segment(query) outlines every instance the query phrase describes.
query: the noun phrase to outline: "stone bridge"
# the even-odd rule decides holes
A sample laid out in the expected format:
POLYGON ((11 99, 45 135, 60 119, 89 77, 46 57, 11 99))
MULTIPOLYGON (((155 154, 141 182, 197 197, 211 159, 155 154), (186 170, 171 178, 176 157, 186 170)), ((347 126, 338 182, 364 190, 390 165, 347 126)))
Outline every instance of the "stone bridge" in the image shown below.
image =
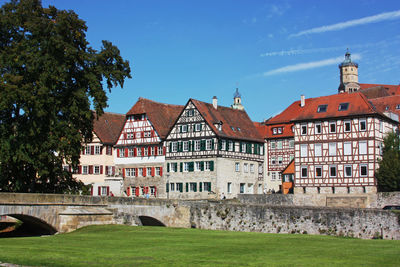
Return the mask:
POLYGON ((100 197, 69 195, 0 193, 0 215, 7 215, 19 219, 34 228, 39 229, 44 234, 65 233, 87 225, 100 224, 153 225, 159 226, 241 231, 250 231, 270 233, 293 233, 324 234, 365 238, 371 238, 400 239, 400 213, 378 209, 348 208, 316 207, 285 205, 272 205, 265 203, 245 203, 235 200, 213 201, 200 200, 194 201, 184 200, 146 199, 115 197, 100 197))

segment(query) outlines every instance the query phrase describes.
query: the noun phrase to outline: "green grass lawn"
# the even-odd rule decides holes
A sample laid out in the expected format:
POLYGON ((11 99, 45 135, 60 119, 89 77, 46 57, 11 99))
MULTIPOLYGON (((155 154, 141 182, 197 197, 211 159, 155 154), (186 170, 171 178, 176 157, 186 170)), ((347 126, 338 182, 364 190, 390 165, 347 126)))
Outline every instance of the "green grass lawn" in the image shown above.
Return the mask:
POLYGON ((400 266, 400 241, 380 240, 365 240, 324 236, 252 233, 157 227, 137 227, 118 225, 87 226, 72 233, 41 237, 17 238, 6 238, 0 239, 0 262, 5 262, 33 266, 193 266, 266 266, 270 265, 295 266, 400 266))

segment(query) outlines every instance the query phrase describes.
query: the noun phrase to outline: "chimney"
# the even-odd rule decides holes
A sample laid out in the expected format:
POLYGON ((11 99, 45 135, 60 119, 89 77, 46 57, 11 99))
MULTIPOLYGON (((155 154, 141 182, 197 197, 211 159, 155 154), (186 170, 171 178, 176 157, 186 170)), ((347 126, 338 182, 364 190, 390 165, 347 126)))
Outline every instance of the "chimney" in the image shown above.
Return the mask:
POLYGON ((212 100, 212 103, 214 108, 217 109, 217 103, 218 101, 216 96, 214 96, 212 100))
POLYGON ((301 101, 300 106, 303 107, 305 106, 305 96, 303 95, 301 95, 301 101))

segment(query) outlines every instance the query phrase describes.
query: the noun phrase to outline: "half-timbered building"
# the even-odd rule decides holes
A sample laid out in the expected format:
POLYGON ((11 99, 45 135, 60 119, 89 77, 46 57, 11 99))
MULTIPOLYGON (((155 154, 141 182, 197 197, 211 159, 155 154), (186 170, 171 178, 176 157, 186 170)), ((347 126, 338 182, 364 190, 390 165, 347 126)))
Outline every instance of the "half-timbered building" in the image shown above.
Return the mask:
MULTIPOLYGON (((121 183, 122 179, 116 175, 116 170, 113 155, 113 147, 116 142, 125 120, 125 115, 107 112, 97 118, 95 114, 93 122, 93 135, 92 142, 84 145, 81 153, 80 162, 77 170, 73 170, 73 177, 80 180, 87 185, 92 185, 92 195, 121 195, 121 183)), ((65 166, 66 169, 71 167, 65 166)))
POLYGON ((166 189, 167 197, 172 198, 200 199, 223 197, 232 198, 242 193, 262 193, 263 185, 263 139, 244 110, 219 106, 215 96, 212 104, 193 99, 189 99, 166 138, 167 153, 166 158, 166 189))
POLYGON ((143 196, 158 197, 160 187, 164 188, 165 184, 162 180, 166 149, 164 145, 164 141, 167 134, 183 107, 179 105, 173 105, 160 103, 143 98, 139 98, 135 105, 127 112, 125 123, 115 146, 115 162, 118 168, 118 172, 124 179, 124 187, 126 195, 131 196, 143 196))
POLYGON ((353 92, 315 98, 305 100, 301 105, 301 112, 292 120, 294 124, 295 152, 295 193, 363 193, 376 192, 376 181, 374 177, 375 170, 377 169, 384 137, 386 133, 397 130, 398 116, 392 113, 385 113, 379 110, 360 92, 353 92))

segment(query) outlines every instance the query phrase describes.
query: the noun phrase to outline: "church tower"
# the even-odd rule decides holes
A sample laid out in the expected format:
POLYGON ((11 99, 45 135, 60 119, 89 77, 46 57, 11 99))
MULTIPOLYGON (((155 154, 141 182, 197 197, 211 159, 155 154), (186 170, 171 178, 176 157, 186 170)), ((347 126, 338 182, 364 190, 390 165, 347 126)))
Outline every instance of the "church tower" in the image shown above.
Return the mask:
POLYGON ((359 90, 360 87, 358 81, 358 64, 354 62, 352 62, 351 57, 351 55, 347 49, 347 51, 345 55, 345 60, 339 65, 340 73, 340 84, 338 89, 338 93, 348 92, 351 93, 359 90))
POLYGON ((231 106, 231 108, 235 109, 244 110, 244 107, 241 102, 241 96, 238 90, 238 88, 236 88, 236 92, 234 94, 234 102, 231 106))

